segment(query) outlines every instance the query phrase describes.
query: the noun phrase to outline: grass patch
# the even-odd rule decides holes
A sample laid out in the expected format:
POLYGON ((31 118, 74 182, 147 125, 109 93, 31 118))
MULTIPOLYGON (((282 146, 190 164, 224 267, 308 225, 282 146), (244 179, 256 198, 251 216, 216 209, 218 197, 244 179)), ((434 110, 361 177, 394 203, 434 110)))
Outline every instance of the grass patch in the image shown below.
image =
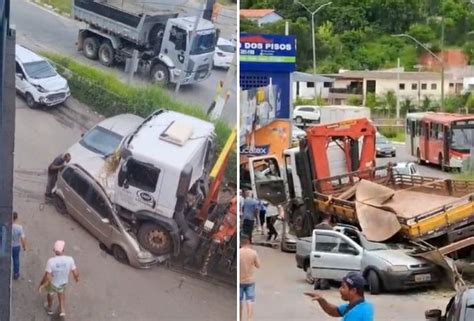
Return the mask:
MULTIPOLYGON (((190 106, 172 99, 164 90, 156 86, 139 87, 129 86, 123 83, 111 74, 76 62, 69 58, 55 54, 47 53, 40 53, 44 56, 48 58, 56 65, 58 72, 67 78, 73 96, 80 101, 99 113, 107 117, 125 113, 132 113, 140 116, 145 117, 157 110, 162 108, 193 116, 197 118, 209 121, 205 113, 196 106, 190 106)), ((214 122, 217 141, 218 149, 221 150, 230 134, 231 130, 227 124, 219 120, 214 122)), ((231 156, 226 173, 226 179, 236 182, 236 159, 235 154, 231 156)))
POLYGON ((71 0, 35 0, 38 2, 45 5, 49 5, 56 9, 56 10, 62 14, 70 14, 71 12, 71 0))
POLYGON ((400 132, 395 135, 395 136, 390 138, 391 141, 398 142, 405 142, 405 133, 400 133, 400 132))

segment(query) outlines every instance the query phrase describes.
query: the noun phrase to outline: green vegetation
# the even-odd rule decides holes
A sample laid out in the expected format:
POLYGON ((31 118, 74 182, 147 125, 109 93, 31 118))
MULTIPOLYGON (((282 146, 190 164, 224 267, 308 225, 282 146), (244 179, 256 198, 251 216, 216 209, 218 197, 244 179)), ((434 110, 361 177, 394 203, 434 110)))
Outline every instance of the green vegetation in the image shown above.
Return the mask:
MULTIPOLYGON (((317 72, 322 73, 335 73, 341 68, 357 70, 373 70, 388 67, 395 67, 399 56, 402 65, 407 70, 413 70, 417 62, 417 56, 425 51, 409 39, 392 37, 395 34, 406 33, 416 38, 434 51, 439 51, 440 45, 442 16, 444 16, 445 34, 445 47, 463 49, 474 64, 474 36, 467 33, 474 29, 474 6, 467 0, 362 0, 357 1, 333 0, 331 5, 322 9, 315 17, 316 24, 317 72)), ((290 22, 290 33, 296 36, 298 45, 297 60, 297 70, 312 72, 311 16, 303 7, 288 0, 242 0, 240 4, 241 8, 273 8, 290 22)), ((242 32, 284 34, 285 21, 281 21, 259 28, 256 24, 242 19, 240 26, 242 32)), ((313 11, 326 1, 299 0, 313 11)))
MULTIPOLYGON (((54 54, 48 53, 40 53, 48 58, 56 65, 58 72, 67 78, 73 96, 99 113, 107 117, 123 113, 131 113, 146 117, 154 111, 161 108, 175 111, 193 116, 201 119, 208 120, 205 114, 198 106, 190 106, 174 100, 162 89, 156 86, 140 87, 129 86, 124 84, 114 76, 110 74, 76 62, 69 58, 54 54)), ((230 133, 230 129, 227 124, 221 121, 215 121, 218 146, 219 150, 223 147, 230 133)), ((230 159, 226 174, 228 180, 236 181, 236 158, 234 153, 230 159)))
POLYGON ((38 2, 44 5, 49 5, 56 9, 59 13, 64 14, 70 14, 71 12, 71 0, 36 0, 36 2, 38 2))

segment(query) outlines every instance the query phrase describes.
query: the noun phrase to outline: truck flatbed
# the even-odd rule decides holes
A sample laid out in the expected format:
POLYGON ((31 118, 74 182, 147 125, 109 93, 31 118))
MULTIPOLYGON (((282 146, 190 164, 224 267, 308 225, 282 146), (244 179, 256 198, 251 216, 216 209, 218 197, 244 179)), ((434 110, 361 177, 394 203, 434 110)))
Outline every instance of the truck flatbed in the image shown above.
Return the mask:
MULTIPOLYGON (((376 208, 395 216, 400 226, 397 227, 399 235, 407 239, 422 239, 427 240, 445 236, 444 243, 458 240, 474 234, 474 182, 461 180, 440 180, 428 177, 392 174, 391 170, 385 167, 380 167, 369 171, 355 172, 335 177, 315 181, 314 206, 319 211, 336 216, 340 221, 356 224, 360 223, 357 208, 360 208, 361 200, 356 200, 357 184, 363 179, 379 184, 383 188, 389 188, 394 191, 393 195, 376 208), (331 182, 332 190, 321 190, 320 186, 325 186, 327 182, 331 182)), ((380 230, 386 226, 376 226, 380 230)), ((373 216, 379 225, 378 217, 373 216)), ((390 231, 395 227, 386 228, 390 231)), ((383 197, 379 193, 376 197, 383 197)), ((388 238, 394 235, 387 235, 388 238)))

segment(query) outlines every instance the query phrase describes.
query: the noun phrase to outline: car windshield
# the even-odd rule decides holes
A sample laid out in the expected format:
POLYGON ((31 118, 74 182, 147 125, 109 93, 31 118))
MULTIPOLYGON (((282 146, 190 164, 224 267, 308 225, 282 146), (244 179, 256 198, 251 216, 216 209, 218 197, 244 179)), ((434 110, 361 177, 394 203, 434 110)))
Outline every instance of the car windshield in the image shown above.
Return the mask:
POLYGON ((376 139, 376 144, 388 144, 388 141, 385 137, 381 136, 377 136, 376 139))
POLYGON ((24 65, 25 70, 28 76, 34 79, 40 79, 53 77, 57 75, 56 71, 53 69, 49 63, 43 60, 44 61, 38 61, 34 62, 26 63, 24 65))
POLYGON ((369 240, 365 240, 365 249, 369 251, 386 250, 390 250, 403 249, 407 248, 400 244, 382 243, 367 241, 369 240))
POLYGON ((454 128, 452 131, 451 148, 458 151, 465 152, 469 152, 473 142, 474 134, 474 128, 454 128))
POLYGON ((89 132, 81 139, 80 144, 84 147, 94 152, 105 156, 113 153, 117 148, 121 141, 123 137, 120 135, 102 127, 97 126, 89 132))
POLYGON ((235 46, 229 45, 218 45, 218 48, 222 51, 229 53, 234 53, 236 50, 235 46))
POLYGON ((195 55, 213 52, 215 49, 215 45, 216 41, 215 38, 216 34, 213 32, 211 33, 201 34, 197 34, 194 40, 191 52, 191 55, 195 55))

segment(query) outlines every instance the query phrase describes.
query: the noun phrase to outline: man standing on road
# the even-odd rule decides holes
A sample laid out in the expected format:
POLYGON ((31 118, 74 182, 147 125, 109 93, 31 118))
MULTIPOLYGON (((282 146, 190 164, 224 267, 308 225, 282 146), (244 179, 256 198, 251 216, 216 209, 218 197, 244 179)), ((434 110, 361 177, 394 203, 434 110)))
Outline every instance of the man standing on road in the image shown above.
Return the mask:
POLYGON ((60 317, 65 317, 65 291, 69 278, 69 274, 72 273, 77 284, 79 281, 79 273, 77 269, 73 258, 69 256, 65 256, 64 253, 65 241, 59 240, 54 243, 54 252, 56 256, 51 258, 47 262, 46 269, 38 290, 41 294, 42 289, 46 287, 47 293, 47 302, 45 305, 48 315, 53 315, 52 307, 54 296, 53 298, 54 293, 57 293, 58 297, 60 312, 60 317))
POLYGON ((258 255, 256 251, 251 248, 250 240, 247 235, 241 235, 240 240, 241 247, 239 251, 240 257, 240 320, 242 320, 243 305, 246 301, 247 321, 252 321, 253 315, 253 305, 255 302, 255 280, 254 275, 256 269, 260 268, 260 263, 258 255))
MULTIPOLYGON (((329 215, 323 215, 322 217, 322 221, 314 227, 316 228, 314 229, 325 230, 333 230, 333 227, 331 223, 331 216, 329 215)), ((330 288, 328 280, 324 279, 315 279, 314 282, 314 289, 316 290, 320 289, 321 290, 326 290, 330 288)))
POLYGON ((46 190, 45 197, 50 198, 52 198, 52 189, 53 189, 55 185, 57 180, 58 174, 71 159, 71 155, 68 153, 66 153, 55 158, 48 168, 48 178, 46 190))
POLYGON ((242 229, 243 233, 249 237, 250 242, 252 242, 252 237, 255 219, 256 219, 259 213, 260 206, 259 205, 259 201, 252 197, 252 191, 246 191, 246 197, 244 201, 243 208, 243 224, 242 229))
POLYGON ((317 301, 323 310, 329 315, 335 317, 342 317, 342 321, 374 321, 374 312, 372 304, 365 301, 364 296, 365 279, 359 272, 349 272, 343 279, 339 290, 341 297, 344 301, 348 301, 348 304, 337 306, 330 303, 320 295, 316 293, 304 293, 311 297, 313 301, 317 301))
POLYGON ((21 248, 23 248, 23 251, 26 251, 26 240, 24 230, 22 225, 18 224, 18 212, 13 212, 12 236, 12 252, 13 270, 14 274, 13 275, 13 279, 16 280, 20 277, 20 258, 21 248))

